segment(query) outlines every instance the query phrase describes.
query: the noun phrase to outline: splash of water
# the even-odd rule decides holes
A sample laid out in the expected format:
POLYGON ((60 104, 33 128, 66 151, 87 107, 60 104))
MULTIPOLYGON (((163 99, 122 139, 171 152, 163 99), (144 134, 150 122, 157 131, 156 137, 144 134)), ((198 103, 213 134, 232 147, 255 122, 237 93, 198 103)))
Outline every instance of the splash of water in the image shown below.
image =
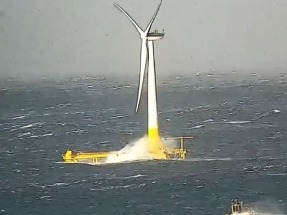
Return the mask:
POLYGON ((278 203, 278 202, 275 201, 270 199, 267 199, 262 201, 254 203, 253 206, 253 207, 255 214, 262 215, 283 215, 287 213, 285 212, 283 212, 278 203))
POLYGON ((106 162, 104 163, 116 163, 133 161, 140 160, 150 160, 152 159, 148 152, 148 140, 147 136, 144 136, 144 137, 135 141, 130 143, 120 150, 116 152, 114 152, 108 156, 106 162))
POLYGON ((178 140, 177 142, 175 139, 171 139, 165 138, 163 140, 163 145, 164 143, 165 147, 170 148, 178 148, 179 146, 178 140))

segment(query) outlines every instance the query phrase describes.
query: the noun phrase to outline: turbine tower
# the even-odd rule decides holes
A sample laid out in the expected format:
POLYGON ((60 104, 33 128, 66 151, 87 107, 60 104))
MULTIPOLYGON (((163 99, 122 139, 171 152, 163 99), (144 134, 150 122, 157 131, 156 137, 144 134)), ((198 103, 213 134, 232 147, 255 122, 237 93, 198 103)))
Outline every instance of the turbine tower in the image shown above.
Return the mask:
POLYGON ((148 63, 147 77, 148 87, 148 145, 149 153, 153 159, 167 159, 168 157, 167 153, 165 152, 165 148, 160 135, 158 124, 157 101, 156 79, 155 74, 154 44, 152 43, 156 40, 162 39, 164 37, 164 33, 154 32, 150 32, 151 27, 157 15, 159 10, 162 3, 162 0, 161 0, 152 18, 144 31, 139 26, 134 20, 122 7, 115 3, 114 2, 114 6, 120 10, 131 22, 138 32, 142 41, 141 46, 140 69, 139 85, 138 90, 137 100, 135 112, 137 113, 138 111, 142 93, 144 77, 147 61, 148 63))

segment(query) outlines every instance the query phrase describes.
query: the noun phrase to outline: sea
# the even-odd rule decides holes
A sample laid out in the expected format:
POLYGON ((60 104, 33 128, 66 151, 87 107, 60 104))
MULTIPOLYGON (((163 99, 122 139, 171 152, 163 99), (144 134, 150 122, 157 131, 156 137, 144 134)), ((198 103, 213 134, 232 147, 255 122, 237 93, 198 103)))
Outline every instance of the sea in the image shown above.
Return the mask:
POLYGON ((162 137, 192 136, 194 138, 185 141, 187 156, 185 160, 145 160, 137 159, 137 153, 141 153, 141 147, 133 151, 132 159, 100 165, 86 163, 74 164, 65 164, 61 156, 68 149, 75 151, 101 151, 120 150, 128 146, 137 147, 138 142, 143 142, 147 129, 147 120, 146 89, 144 90, 139 112, 135 115, 135 106, 139 80, 105 75, 76 77, 57 80, 45 78, 31 81, 14 78, 0 78, 0 214, 21 215, 137 215, 145 214, 158 215, 224 215, 230 207, 232 199, 237 199, 249 206, 258 214, 287 214, 287 74, 280 74, 263 76, 255 73, 245 75, 231 74, 196 73, 195 75, 172 75, 159 78, 157 88, 159 126, 162 137))

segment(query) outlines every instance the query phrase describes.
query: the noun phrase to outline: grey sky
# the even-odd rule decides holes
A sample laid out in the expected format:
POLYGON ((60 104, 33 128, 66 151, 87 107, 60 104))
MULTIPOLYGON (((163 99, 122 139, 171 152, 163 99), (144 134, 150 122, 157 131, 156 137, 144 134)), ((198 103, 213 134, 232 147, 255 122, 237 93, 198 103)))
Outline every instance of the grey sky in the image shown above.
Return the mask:
MULTIPOLYGON (((127 74, 137 77, 139 72, 140 39, 136 31, 131 24, 112 4, 114 0, 0 0, 0 75, 21 76, 33 75, 38 76, 55 76, 82 74, 108 74, 112 73, 127 74)), ((152 29, 165 30, 166 35, 164 39, 155 43, 156 66, 159 74, 207 72, 211 71, 229 72, 233 70, 241 72, 287 72, 287 0, 164 0, 161 8, 152 29)), ((150 19, 159 1, 153 0, 115 0, 132 15, 139 24, 144 28, 150 19)))

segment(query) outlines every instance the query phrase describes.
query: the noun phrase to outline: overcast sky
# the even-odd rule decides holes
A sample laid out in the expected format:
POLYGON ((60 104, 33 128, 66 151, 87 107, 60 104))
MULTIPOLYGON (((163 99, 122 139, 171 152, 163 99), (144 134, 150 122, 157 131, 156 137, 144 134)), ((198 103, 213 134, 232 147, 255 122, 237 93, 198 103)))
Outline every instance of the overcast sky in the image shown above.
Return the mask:
MULTIPOLYGON (((113 0, 0 0, 0 75, 20 76, 52 76, 56 77, 64 75, 87 74, 95 75, 100 74, 126 74, 137 77, 139 72, 140 39, 138 34, 131 24, 113 5, 113 0)), ((244 72, 287 72, 287 0, 163 0, 163 4, 153 25, 152 29, 165 30, 165 38, 155 43, 156 66, 158 73, 163 74, 194 73, 199 72, 229 72, 233 71, 244 72)), ((119 4, 128 11, 141 26, 145 28, 156 8, 159 1, 155 0, 114 0, 119 4)))

